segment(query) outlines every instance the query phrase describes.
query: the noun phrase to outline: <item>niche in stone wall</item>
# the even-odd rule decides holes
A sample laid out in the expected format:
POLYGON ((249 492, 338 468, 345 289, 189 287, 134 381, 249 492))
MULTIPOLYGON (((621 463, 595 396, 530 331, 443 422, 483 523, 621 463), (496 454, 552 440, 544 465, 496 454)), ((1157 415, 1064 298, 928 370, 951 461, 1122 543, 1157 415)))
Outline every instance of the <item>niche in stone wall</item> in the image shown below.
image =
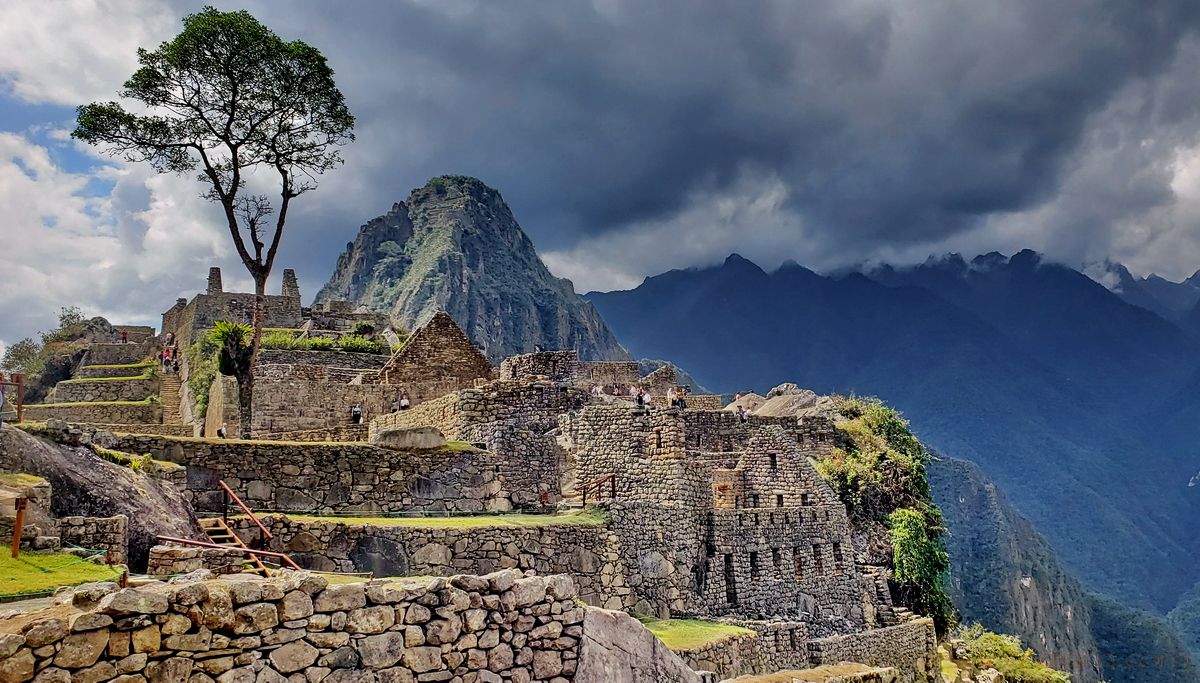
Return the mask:
POLYGON ((736 585, 736 574, 732 554, 724 554, 724 574, 726 594, 726 599, 729 606, 738 606, 738 599, 736 585))
POLYGON ((824 572, 824 566, 821 546, 815 543, 812 547, 815 569, 815 574, 820 577, 824 572))
POLYGON ((758 552, 752 551, 749 553, 750 565, 750 573, 751 579, 758 579, 760 575, 758 552))

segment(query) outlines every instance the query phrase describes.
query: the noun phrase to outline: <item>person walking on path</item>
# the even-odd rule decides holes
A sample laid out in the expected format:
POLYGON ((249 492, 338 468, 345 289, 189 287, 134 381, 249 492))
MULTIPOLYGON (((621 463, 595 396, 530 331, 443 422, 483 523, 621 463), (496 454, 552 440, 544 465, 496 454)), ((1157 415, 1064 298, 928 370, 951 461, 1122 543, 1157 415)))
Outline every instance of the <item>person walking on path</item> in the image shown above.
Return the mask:
POLYGON ((120 333, 120 340, 123 345, 128 343, 127 331, 121 328, 120 333))
POLYGON ((360 404, 356 402, 350 409, 352 423, 357 425, 362 423, 362 409, 360 404))
POLYGON ((400 400, 400 410, 404 411, 409 409, 411 404, 409 397, 406 392, 402 392, 400 400))

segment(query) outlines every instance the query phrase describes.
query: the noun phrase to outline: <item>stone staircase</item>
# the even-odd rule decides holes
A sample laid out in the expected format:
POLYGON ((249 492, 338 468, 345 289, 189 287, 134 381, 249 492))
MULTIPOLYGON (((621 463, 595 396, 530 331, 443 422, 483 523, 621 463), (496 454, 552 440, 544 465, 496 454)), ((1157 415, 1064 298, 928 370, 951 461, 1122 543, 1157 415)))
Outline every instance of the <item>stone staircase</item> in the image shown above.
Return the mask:
MULTIPOLYGON (((207 535, 211 543, 232 548, 246 549, 246 545, 220 517, 198 519, 201 528, 207 535)), ((266 577, 271 575, 267 568, 256 555, 246 554, 246 560, 243 565, 243 573, 253 573, 266 577)))
POLYGON ((180 408, 180 399, 181 381, 178 373, 163 374, 160 378, 160 401, 162 408, 162 424, 183 424, 180 408))

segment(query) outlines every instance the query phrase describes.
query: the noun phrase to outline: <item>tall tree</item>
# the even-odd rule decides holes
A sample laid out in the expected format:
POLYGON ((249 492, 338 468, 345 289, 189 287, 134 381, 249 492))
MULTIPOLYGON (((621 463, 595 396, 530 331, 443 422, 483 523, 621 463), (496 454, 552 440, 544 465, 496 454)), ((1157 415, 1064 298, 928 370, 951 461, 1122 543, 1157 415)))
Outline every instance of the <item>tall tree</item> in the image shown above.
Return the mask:
POLYGON ((104 149, 107 153, 135 162, 149 162, 159 173, 195 173, 205 188, 202 196, 220 205, 238 255, 256 284, 249 372, 239 379, 240 433, 248 438, 252 412, 253 369, 259 350, 264 312, 266 282, 273 266, 292 199, 317 187, 316 178, 343 161, 337 148, 353 140, 354 119, 322 53, 298 39, 287 43, 246 11, 222 12, 206 6, 201 12, 184 17, 182 33, 152 51, 138 49, 139 69, 126 81, 119 95, 140 104, 134 112, 115 102, 93 103, 78 107, 74 137, 104 149), (278 198, 248 192, 246 178, 259 171, 278 178, 278 198))

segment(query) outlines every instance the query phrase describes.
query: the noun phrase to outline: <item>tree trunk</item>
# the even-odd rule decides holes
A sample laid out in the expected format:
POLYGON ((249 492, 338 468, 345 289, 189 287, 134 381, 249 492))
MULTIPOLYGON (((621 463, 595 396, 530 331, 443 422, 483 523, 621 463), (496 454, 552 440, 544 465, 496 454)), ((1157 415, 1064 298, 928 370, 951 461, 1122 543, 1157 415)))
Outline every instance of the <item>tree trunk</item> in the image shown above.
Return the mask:
POLYGON ((254 274, 255 286, 255 300, 252 316, 252 325, 253 329, 250 355, 246 369, 246 376, 239 381, 239 413, 241 438, 246 439, 251 438, 254 376, 261 341, 263 321, 265 317, 265 291, 267 274, 254 274))

